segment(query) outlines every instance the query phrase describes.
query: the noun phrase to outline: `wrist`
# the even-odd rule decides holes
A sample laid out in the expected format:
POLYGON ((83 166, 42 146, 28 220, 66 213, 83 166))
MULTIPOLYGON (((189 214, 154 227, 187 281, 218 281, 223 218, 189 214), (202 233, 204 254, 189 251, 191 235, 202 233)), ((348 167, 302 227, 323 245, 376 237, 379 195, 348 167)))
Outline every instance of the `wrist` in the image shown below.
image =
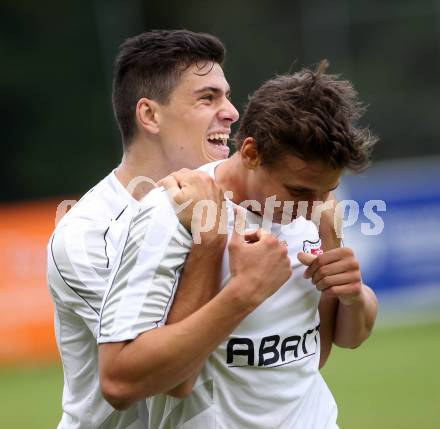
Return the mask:
POLYGON ((236 275, 232 275, 224 290, 227 290, 230 295, 232 302, 239 307, 239 311, 243 311, 244 313, 249 314, 259 306, 264 299, 259 296, 258 289, 258 281, 247 275, 238 274, 236 275))
POLYGON ((343 305, 347 307, 361 307, 365 306, 366 300, 366 291, 365 287, 361 282, 359 294, 358 292, 357 294, 351 296, 345 297, 340 297, 338 298, 341 305, 343 305))
POLYGON ((200 243, 196 243, 200 250, 206 252, 210 252, 215 254, 221 252, 222 256, 226 246, 228 237, 227 234, 217 233, 210 233, 202 234, 201 237, 200 243))

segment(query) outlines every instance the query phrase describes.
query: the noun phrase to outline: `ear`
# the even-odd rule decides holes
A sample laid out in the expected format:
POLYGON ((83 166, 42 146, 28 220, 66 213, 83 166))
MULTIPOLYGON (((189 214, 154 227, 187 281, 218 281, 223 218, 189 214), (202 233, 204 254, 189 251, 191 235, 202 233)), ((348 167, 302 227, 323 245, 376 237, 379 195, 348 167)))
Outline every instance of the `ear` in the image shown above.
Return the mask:
POLYGON ((158 113, 158 103, 153 100, 146 98, 142 98, 138 100, 136 107, 136 118, 138 126, 142 129, 152 134, 156 134, 159 132, 158 113))
POLYGON ((253 137, 247 137, 243 142, 241 147, 239 151, 241 155, 242 161, 245 167, 249 169, 254 169, 258 167, 261 163, 261 159, 256 147, 256 143, 253 137))

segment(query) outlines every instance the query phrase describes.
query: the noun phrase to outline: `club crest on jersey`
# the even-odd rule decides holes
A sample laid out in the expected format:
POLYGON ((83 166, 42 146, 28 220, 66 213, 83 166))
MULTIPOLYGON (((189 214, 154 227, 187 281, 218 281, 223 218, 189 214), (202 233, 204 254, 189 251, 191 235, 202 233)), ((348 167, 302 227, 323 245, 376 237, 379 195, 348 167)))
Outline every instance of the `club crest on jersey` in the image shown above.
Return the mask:
POLYGON ((321 240, 319 239, 315 241, 313 241, 307 240, 303 241, 303 251, 306 253, 317 256, 322 254, 323 252, 321 245, 321 240))

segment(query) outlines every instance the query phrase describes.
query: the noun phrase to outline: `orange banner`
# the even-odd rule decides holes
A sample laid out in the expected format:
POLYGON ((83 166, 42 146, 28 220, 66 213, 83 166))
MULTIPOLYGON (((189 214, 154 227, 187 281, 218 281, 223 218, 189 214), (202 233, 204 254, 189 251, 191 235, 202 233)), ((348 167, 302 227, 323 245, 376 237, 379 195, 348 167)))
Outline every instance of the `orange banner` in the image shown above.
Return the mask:
POLYGON ((0 335, 2 342, 0 349, 0 364, 53 360, 58 359, 58 353, 55 341, 53 325, 53 307, 47 286, 46 275, 46 246, 51 233, 54 229, 58 205, 62 201, 58 200, 4 204, 0 205, 0 335))

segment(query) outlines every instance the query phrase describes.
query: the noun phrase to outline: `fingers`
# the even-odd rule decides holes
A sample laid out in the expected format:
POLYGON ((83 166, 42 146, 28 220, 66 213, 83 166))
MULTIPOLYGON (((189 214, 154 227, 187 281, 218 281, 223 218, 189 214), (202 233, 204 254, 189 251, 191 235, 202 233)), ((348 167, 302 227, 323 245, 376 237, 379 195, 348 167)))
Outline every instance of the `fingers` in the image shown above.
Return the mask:
POLYGON ((188 185, 193 184, 198 182, 201 183, 206 181, 209 182, 214 182, 212 178, 207 173, 197 170, 191 170, 185 168, 172 173, 171 174, 177 182, 180 187, 182 188, 188 185))
POLYGON ((234 226, 232 234, 231 241, 240 242, 255 243, 264 240, 274 241, 285 247, 285 244, 280 242, 271 234, 260 228, 254 231, 246 231, 246 209, 234 207, 234 226))
POLYGON ((318 269, 324 266, 340 260, 349 256, 353 256, 353 251, 349 248, 336 248, 338 249, 333 249, 326 252, 318 256, 309 266, 304 273, 304 278, 311 278, 315 273, 318 269))
POLYGON ((192 177, 198 173, 189 169, 184 168, 170 174, 175 180, 179 186, 179 187, 183 187, 181 186, 184 185, 185 181, 190 181, 192 177))
POLYGON ((167 191, 171 190, 176 194, 176 189, 178 190, 183 188, 189 184, 194 182, 198 178, 204 177, 205 173, 202 172, 189 170, 185 168, 174 172, 158 181, 157 184, 164 187, 167 191))
POLYGON ((178 192, 179 192, 180 188, 176 179, 171 175, 169 175, 157 182, 158 186, 163 186, 168 193, 172 196, 173 196, 178 192))
POLYGON ((313 273, 312 277, 312 281, 315 285, 324 278, 328 276, 331 276, 347 272, 357 272, 360 277, 359 268, 360 270, 359 264, 354 257, 347 257, 349 258, 344 258, 336 262, 321 266, 313 273))
POLYGON ((202 200, 209 200, 211 199, 209 195, 204 193, 204 191, 207 187, 209 183, 213 182, 212 178, 205 173, 199 171, 195 171, 187 169, 182 169, 176 172, 171 173, 169 181, 173 193, 172 195, 176 204, 184 206, 185 208, 194 202, 202 200))
POLYGON ((191 199, 187 195, 186 190, 187 182, 183 178, 182 174, 178 173, 173 173, 165 177, 158 182, 159 185, 164 187, 167 192, 173 199, 176 204, 181 204, 186 202, 191 199))
POLYGON ((359 264, 350 248, 337 248, 326 252, 314 258, 302 252, 298 252, 298 260, 303 264, 308 266, 304 273, 304 278, 310 278, 315 287, 326 296, 336 298, 344 305, 351 305, 362 300, 362 280, 359 264))
POLYGON ((184 225, 187 230, 191 230, 191 226, 193 211, 190 206, 193 202, 193 198, 188 195, 187 188, 181 188, 185 185, 181 179, 181 175, 178 171, 176 179, 174 173, 165 177, 158 182, 158 185, 164 187, 174 210, 180 222, 184 225))
POLYGON ((192 195, 190 193, 189 185, 193 184, 193 179, 195 174, 196 173, 192 171, 187 169, 182 169, 176 172, 170 174, 175 181, 180 191, 180 192, 175 194, 174 197, 177 204, 181 204, 191 199, 192 195))
POLYGON ((305 253, 306 252, 298 252, 297 257, 300 262, 304 265, 306 266, 310 266, 317 256, 305 253))
POLYGON ((362 284, 355 284, 351 283, 349 284, 345 284, 328 288, 322 291, 324 295, 329 297, 338 298, 343 304, 347 305, 351 305, 356 302, 362 299, 362 284))
POLYGON ((338 226, 337 222, 336 215, 333 210, 329 211, 324 211, 320 220, 319 231, 319 235, 322 241, 322 247, 324 251, 328 251, 328 250, 341 247, 340 233, 338 236, 338 226))
POLYGON ((316 283, 315 284, 318 290, 324 290, 330 288, 334 286, 338 286, 360 282, 360 273, 359 275, 355 272, 347 272, 338 274, 325 277, 316 283))
POLYGON ((170 198, 172 204, 177 213, 184 210, 185 206, 181 204, 186 202, 185 198, 182 194, 182 190, 179 185, 176 179, 171 175, 169 175, 159 181, 158 185, 164 187, 170 198))

